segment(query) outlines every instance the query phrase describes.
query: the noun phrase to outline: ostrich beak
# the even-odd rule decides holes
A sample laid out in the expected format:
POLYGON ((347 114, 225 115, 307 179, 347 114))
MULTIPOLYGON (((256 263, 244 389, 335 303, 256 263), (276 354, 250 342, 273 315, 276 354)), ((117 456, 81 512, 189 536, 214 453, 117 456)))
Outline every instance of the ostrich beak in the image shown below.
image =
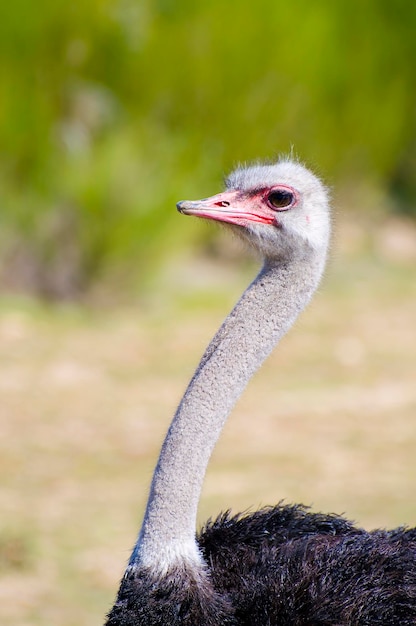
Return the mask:
POLYGON ((253 202, 254 199, 239 191, 231 190, 216 195, 208 198, 195 201, 179 201, 176 206, 179 212, 186 215, 191 215, 207 219, 224 222, 240 226, 247 226, 252 222, 267 224, 275 223, 275 216, 273 212, 264 207, 259 203, 253 202))

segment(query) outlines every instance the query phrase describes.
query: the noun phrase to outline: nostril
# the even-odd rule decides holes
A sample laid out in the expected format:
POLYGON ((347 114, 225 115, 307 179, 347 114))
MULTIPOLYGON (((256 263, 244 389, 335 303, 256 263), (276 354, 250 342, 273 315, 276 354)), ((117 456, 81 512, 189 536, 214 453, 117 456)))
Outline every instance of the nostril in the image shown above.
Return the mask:
POLYGON ((221 201, 216 203, 216 206, 226 207, 230 206, 230 202, 226 201, 221 201))

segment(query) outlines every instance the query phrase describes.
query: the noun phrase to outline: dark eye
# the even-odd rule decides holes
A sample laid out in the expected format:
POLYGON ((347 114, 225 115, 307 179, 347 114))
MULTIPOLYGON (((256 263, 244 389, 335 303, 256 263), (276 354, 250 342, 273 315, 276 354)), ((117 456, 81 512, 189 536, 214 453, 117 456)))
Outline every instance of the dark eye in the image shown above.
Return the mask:
POLYGON ((272 208, 279 209, 284 209, 289 208, 292 204, 294 200, 294 196, 292 192, 285 190, 275 190, 268 195, 267 199, 272 208))

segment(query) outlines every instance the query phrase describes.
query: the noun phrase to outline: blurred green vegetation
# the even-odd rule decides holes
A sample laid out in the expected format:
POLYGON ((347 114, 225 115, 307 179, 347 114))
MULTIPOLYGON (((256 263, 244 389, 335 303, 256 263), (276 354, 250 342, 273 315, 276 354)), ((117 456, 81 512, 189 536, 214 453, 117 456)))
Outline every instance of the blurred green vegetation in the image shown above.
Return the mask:
POLYGON ((347 190, 357 202, 364 187, 376 189, 391 210, 416 214, 416 80, 416 3, 411 0, 375 0, 342 2, 295 0, 291 3, 273 0, 195 3, 188 0, 89 0, 78 3, 47 0, 13 0, 0 8, 0 93, 1 285, 53 297, 79 297, 99 284, 118 285, 137 291, 151 272, 171 254, 212 235, 191 220, 185 222, 175 214, 174 203, 182 197, 201 197, 217 191, 223 173, 237 162, 294 152, 333 184, 347 190))

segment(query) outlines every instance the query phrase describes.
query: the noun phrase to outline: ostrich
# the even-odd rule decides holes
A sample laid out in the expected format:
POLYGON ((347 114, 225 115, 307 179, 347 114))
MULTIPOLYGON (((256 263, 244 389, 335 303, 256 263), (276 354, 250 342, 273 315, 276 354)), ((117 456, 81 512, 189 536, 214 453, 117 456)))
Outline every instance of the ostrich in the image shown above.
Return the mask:
POLYGON ((224 222, 260 253, 263 261, 260 272, 241 297, 208 346, 179 405, 164 442, 153 478, 141 530, 120 586, 118 595, 105 626, 224 626, 251 625, 307 626, 328 625, 373 626, 416 625, 416 530, 364 531, 342 517, 309 512, 303 505, 278 505, 244 515, 222 514, 196 535, 196 515, 201 489, 209 458, 231 409, 253 375, 310 300, 323 274, 330 235, 330 218, 327 192, 321 182, 298 162, 283 160, 270 164, 258 164, 235 170, 226 181, 226 190, 205 200, 178 202, 179 213, 224 222))

